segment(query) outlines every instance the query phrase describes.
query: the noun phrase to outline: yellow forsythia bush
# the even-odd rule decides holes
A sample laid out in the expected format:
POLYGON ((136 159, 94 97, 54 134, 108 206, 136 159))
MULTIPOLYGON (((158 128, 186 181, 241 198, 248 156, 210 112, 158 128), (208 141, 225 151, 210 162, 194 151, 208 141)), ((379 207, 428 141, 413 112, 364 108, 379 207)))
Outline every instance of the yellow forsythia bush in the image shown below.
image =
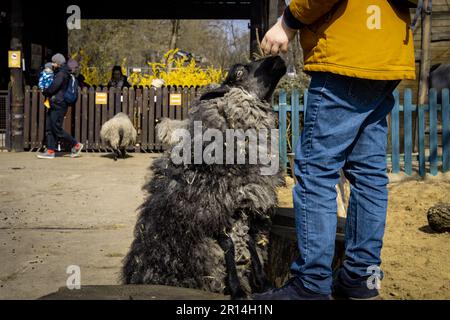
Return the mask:
POLYGON ((196 64, 195 60, 191 60, 188 64, 186 58, 176 59, 174 57, 178 49, 174 49, 166 53, 162 62, 147 62, 152 71, 152 75, 143 75, 137 72, 134 72, 130 75, 129 80, 132 85, 150 86, 154 79, 160 79, 164 80, 165 85, 176 86, 204 86, 213 83, 220 83, 225 76, 225 74, 222 69, 216 69, 212 67, 205 69, 203 69, 196 64))
MULTIPOLYGON (((143 74, 139 72, 132 72, 128 78, 131 85, 144 86, 151 86, 153 79, 162 79, 165 85, 176 86, 204 86, 213 83, 220 83, 226 75, 221 68, 217 69, 210 67, 203 69, 195 63, 195 59, 188 62, 186 58, 177 59, 174 57, 178 50, 178 48, 167 52, 161 62, 147 62, 151 69, 151 75, 143 74)), ((101 73, 98 68, 91 66, 91 59, 87 53, 82 49, 72 55, 72 58, 80 62, 80 72, 85 78, 85 82, 90 85, 106 85, 111 77, 111 70, 101 73)), ((127 73, 126 63, 128 62, 125 57, 121 64, 123 74, 127 73)))

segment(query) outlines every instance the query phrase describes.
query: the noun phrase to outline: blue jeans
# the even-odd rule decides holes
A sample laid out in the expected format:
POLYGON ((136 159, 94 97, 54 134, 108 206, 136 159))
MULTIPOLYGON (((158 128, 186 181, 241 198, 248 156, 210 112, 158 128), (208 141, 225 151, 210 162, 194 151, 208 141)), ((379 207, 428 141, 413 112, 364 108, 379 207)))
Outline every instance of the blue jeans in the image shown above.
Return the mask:
POLYGON ((56 149, 58 139, 69 141, 72 147, 77 144, 77 140, 64 130, 63 127, 64 118, 67 112, 68 107, 64 105, 55 104, 51 103, 51 108, 46 111, 46 129, 47 145, 47 149, 55 151, 56 149))
POLYGON ((325 72, 313 72, 308 94, 304 129, 296 147, 295 166, 294 171, 299 183, 294 187, 293 194, 297 236, 300 256, 291 266, 292 273, 300 279, 305 287, 317 293, 330 294, 332 282, 332 269, 337 221, 336 185, 339 181, 339 173, 341 168, 351 185, 351 192, 347 215, 345 238, 346 255, 343 268, 355 279, 366 277, 373 273, 366 272, 369 266, 379 266, 381 262, 380 256, 386 219, 388 178, 386 172, 387 116, 394 104, 393 92, 399 81, 378 81, 347 77, 325 72))

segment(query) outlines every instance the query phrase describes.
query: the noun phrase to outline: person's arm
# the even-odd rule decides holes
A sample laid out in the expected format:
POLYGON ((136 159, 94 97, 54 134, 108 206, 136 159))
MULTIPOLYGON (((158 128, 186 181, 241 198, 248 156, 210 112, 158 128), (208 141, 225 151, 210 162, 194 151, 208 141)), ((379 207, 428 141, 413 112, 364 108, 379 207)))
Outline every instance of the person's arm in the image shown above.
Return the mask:
POLYGON ((45 97, 50 97, 57 93, 60 89, 63 84, 64 80, 64 76, 63 72, 58 72, 55 76, 52 83, 48 88, 44 89, 43 93, 45 97))
POLYGON ((285 10, 282 17, 277 22, 265 35, 261 43, 261 47, 264 53, 267 54, 277 55, 281 50, 282 54, 287 52, 289 42, 294 38, 297 31, 299 29, 304 25, 310 24, 314 22, 322 16, 331 10, 336 3, 343 0, 293 0, 285 10))

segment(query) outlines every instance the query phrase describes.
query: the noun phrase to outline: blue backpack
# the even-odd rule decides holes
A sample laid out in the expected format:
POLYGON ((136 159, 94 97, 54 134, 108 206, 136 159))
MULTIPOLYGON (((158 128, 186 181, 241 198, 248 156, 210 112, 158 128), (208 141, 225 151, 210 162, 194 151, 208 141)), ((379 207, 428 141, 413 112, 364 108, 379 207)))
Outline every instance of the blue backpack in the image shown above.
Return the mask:
POLYGON ((78 95, 78 82, 76 78, 71 74, 67 88, 64 94, 64 101, 68 104, 72 105, 73 104, 77 101, 78 95))

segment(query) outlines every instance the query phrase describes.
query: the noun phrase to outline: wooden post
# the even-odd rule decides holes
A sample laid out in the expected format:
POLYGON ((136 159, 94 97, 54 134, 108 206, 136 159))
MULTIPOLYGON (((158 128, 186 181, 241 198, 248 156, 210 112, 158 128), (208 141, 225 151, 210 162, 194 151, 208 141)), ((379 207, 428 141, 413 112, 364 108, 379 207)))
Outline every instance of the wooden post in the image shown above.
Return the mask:
POLYGON ((253 60, 254 58, 254 53, 260 54, 259 45, 257 39, 257 32, 260 42, 268 29, 269 19, 269 0, 262 0, 260 1, 252 1, 251 17, 250 22, 250 59, 253 60))
MULTIPOLYGON (((11 119, 6 119, 11 121, 11 149, 14 151, 23 151, 24 147, 23 135, 24 111, 24 94, 23 75, 22 60, 21 63, 21 68, 10 68, 11 92, 12 96, 11 103, 11 119)), ((22 45, 23 35, 23 7, 22 0, 11 0, 11 40, 10 44, 11 50, 20 51, 21 53, 21 60, 23 57, 23 49, 22 45)))
MULTIPOLYGON (((421 49, 420 72, 419 81, 418 100, 418 109, 422 105, 426 104, 428 100, 429 85, 430 61, 431 54, 430 53, 431 31, 431 19, 432 9, 430 4, 431 0, 423 0, 423 7, 421 15, 422 22, 421 23, 421 49)), ((417 130, 413 130, 415 131, 415 138, 417 138, 417 130)))
POLYGON ((268 27, 270 28, 272 26, 276 23, 278 18, 281 14, 279 14, 279 0, 269 0, 269 22, 268 20, 269 25, 268 27))

